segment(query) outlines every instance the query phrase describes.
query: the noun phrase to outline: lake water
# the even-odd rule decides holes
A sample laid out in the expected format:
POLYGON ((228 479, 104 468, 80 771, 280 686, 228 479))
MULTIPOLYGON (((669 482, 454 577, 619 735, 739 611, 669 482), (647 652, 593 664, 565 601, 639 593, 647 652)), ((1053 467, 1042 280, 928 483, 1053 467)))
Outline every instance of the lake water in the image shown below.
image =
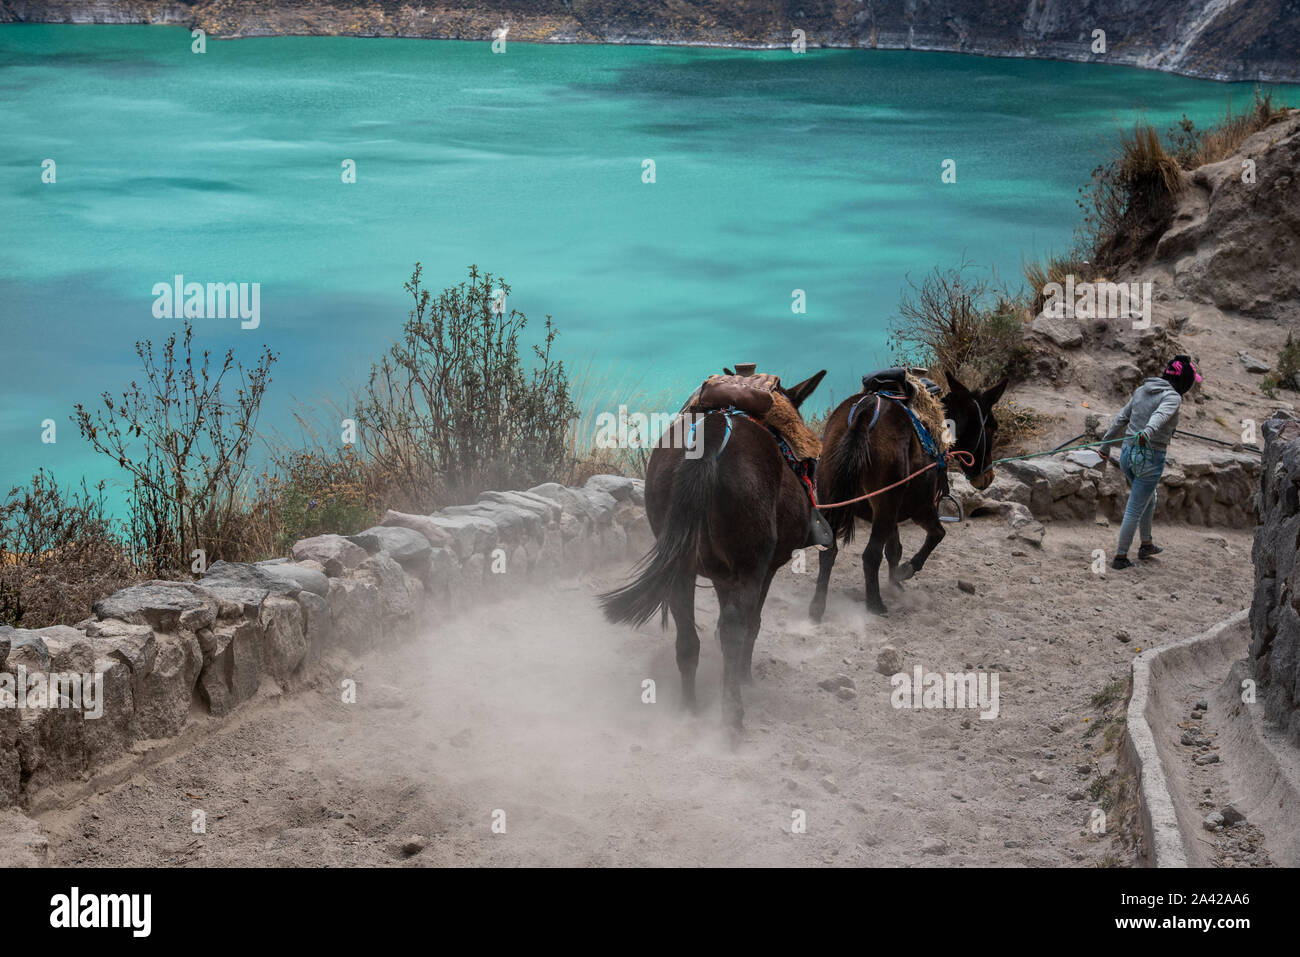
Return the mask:
POLYGON ((294 406, 342 399, 399 331, 408 306, 401 286, 418 259, 433 289, 462 279, 470 262, 504 275, 514 288, 510 303, 539 324, 548 312, 560 328, 559 354, 610 387, 636 382, 642 390, 682 395, 720 365, 749 360, 792 381, 825 366, 832 371, 820 399, 849 394, 863 370, 889 361, 884 337, 906 276, 967 258, 1017 279, 1022 259, 1066 247, 1078 220, 1075 195, 1117 132, 1141 111, 1162 130, 1186 113, 1202 124, 1249 102, 1250 89, 1125 68, 922 53, 857 51, 763 52, 641 47, 510 45, 494 55, 489 43, 294 37, 208 42, 206 54, 191 53, 189 32, 178 28, 0 25, 0 483, 6 489, 45 465, 62 480, 115 475, 75 435, 71 406, 123 388, 137 370, 134 341, 163 338, 181 322, 153 316, 156 282, 260 282, 260 326, 245 330, 236 319, 197 320, 202 345, 254 360, 263 342, 280 352, 263 422, 287 432, 294 406), (57 422, 57 443, 41 443, 44 419, 57 422), (790 310, 795 289, 806 291, 806 314, 790 310), (356 183, 340 181, 345 159, 356 161, 356 183), (56 183, 41 182, 45 159, 56 161, 56 183), (956 162, 956 183, 940 181, 947 159, 956 162), (654 160, 655 183, 643 183, 644 160, 654 160))

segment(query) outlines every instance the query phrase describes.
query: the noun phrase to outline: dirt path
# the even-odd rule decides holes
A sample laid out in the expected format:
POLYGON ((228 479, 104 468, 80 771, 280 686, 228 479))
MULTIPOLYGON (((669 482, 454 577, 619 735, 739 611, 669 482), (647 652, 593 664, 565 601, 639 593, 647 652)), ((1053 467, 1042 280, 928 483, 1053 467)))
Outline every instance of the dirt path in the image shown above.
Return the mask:
MULTIPOLYGON (((773 586, 755 656, 756 685, 748 691, 746 740, 734 750, 719 726, 719 659, 712 592, 700 589, 702 717, 680 713, 672 639, 653 625, 637 631, 603 624, 592 597, 625 573, 531 591, 385 653, 331 663, 314 687, 285 698, 266 696, 235 722, 175 757, 66 809, 41 813, 54 864, 171 865, 516 865, 1088 865, 1132 862, 1121 835, 1090 835, 1086 825, 1100 791, 1089 788, 1112 766, 1090 697, 1126 674, 1136 650, 1198 631, 1250 602, 1249 534, 1158 528, 1164 559, 1124 573, 1092 574, 1092 548, 1113 548, 1114 528, 1053 524, 1041 550, 1009 539, 997 518, 957 526, 907 592, 890 594, 891 618, 866 619, 857 556, 838 565, 824 624, 814 628, 805 617, 816 561, 801 575, 784 569, 773 586), (906 670, 999 672, 1000 716, 985 722, 972 710, 898 710, 891 706, 889 679, 875 671, 878 651, 888 642, 902 650, 906 670), (358 680, 358 703, 343 704, 337 689, 345 676, 358 680), (856 686, 841 697, 818 684, 843 674, 856 686), (406 858, 401 847, 411 834, 427 837, 427 849, 406 858), (645 678, 657 682, 657 704, 641 703, 645 678), (206 813, 206 834, 190 831, 195 808, 206 813), (791 833, 797 810, 806 816, 806 833, 791 833), (492 832, 497 810, 504 811, 505 833, 492 832), (958 577, 974 586, 974 595, 958 590, 958 577)), ((907 527, 904 548, 915 548, 920 533, 907 527)))

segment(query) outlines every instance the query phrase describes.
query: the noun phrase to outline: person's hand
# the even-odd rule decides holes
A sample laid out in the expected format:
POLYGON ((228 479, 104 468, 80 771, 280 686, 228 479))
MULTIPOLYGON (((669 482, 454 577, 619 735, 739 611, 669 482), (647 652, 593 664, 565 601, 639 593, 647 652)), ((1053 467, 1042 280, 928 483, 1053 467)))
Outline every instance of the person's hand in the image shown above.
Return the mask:
POLYGON ((1146 448, 1148 444, 1148 438, 1146 432, 1144 431, 1138 433, 1137 438, 1139 446, 1143 448, 1146 448))

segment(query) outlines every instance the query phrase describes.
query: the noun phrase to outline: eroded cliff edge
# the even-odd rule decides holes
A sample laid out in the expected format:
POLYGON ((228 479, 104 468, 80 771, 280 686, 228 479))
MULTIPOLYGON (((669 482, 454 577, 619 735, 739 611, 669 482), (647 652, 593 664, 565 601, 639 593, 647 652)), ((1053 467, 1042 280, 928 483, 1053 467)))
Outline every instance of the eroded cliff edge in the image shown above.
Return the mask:
POLYGON ((1232 81, 1300 82, 1300 6, 1289 0, 1198 0, 1168 4, 1159 0, 1097 0, 1083 5, 1055 0, 635 0, 493 0, 427 4, 379 0, 0 0, 0 22, 101 23, 155 23, 198 27, 217 37, 243 37, 287 34, 490 39, 494 31, 508 26, 507 38, 521 41, 787 47, 795 30, 803 30, 809 47, 903 49, 1112 63, 1232 81), (1105 32, 1106 53, 1094 52, 1096 30, 1105 32))

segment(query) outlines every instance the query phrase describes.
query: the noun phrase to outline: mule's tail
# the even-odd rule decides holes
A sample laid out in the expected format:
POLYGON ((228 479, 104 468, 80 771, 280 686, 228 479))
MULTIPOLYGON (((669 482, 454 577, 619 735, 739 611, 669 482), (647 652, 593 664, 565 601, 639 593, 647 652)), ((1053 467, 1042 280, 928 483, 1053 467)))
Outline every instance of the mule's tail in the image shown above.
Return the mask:
MULTIPOLYGON (((863 494, 863 483, 871 468, 870 424, 871 416, 870 410, 854 417, 829 455, 824 457, 819 467, 825 471, 827 482, 827 502, 848 501, 863 494)), ((822 513, 838 539, 842 539, 846 544, 852 540, 855 522, 853 505, 841 508, 827 509, 822 513)))
POLYGON ((694 578, 700 539, 705 530, 717 483, 718 467, 715 454, 707 454, 698 459, 684 458, 675 471, 669 509, 661 532, 654 546, 634 569, 635 578, 625 586, 601 595, 599 600, 606 618, 613 623, 643 624, 660 610, 666 619, 669 597, 682 580, 694 578))

